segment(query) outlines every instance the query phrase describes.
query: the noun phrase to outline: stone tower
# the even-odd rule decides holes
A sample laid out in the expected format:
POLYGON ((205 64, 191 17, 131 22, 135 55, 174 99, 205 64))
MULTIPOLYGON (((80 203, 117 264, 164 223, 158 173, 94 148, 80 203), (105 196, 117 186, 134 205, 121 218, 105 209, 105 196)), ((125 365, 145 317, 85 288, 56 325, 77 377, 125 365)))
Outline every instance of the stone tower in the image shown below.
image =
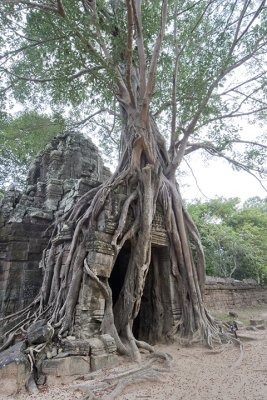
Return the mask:
POLYGON ((110 175, 109 170, 104 165, 97 148, 89 139, 80 134, 71 132, 55 137, 37 157, 29 170, 26 189, 23 193, 18 192, 14 186, 10 187, 0 205, 0 316, 4 316, 28 305, 34 298, 39 291, 42 280, 42 271, 39 266, 42 253, 48 242, 51 232, 51 225, 56 215, 58 216, 70 209, 74 202, 91 188, 97 186, 110 175))

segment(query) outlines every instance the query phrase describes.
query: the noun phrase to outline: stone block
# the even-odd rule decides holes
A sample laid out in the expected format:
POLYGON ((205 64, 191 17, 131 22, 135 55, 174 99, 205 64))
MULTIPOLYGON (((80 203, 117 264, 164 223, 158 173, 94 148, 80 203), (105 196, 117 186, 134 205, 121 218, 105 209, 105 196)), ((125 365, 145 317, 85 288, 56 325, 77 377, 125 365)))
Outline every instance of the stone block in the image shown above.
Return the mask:
POLYGON ((27 332, 27 339, 30 345, 31 344, 40 344, 49 341, 53 332, 51 328, 47 325, 45 320, 39 320, 31 325, 28 329, 27 332))
POLYGON ((42 372, 48 375, 53 375, 58 377, 62 376, 66 376, 79 375, 86 374, 90 372, 90 356, 70 356, 68 357, 48 359, 50 360, 44 360, 42 364, 42 372))
POLYGON ((91 350, 91 356, 96 356, 105 354, 105 346, 103 342, 100 338, 95 337, 90 339, 89 338, 88 342, 90 346, 91 350))
POLYGON ((104 345, 105 349, 107 352, 108 353, 113 354, 111 353, 116 353, 117 349, 117 347, 115 343, 115 341, 113 337, 107 334, 103 334, 105 335, 101 335, 100 338, 104 345))
POLYGON ((264 324, 264 320, 262 319, 250 319, 250 325, 253 326, 263 325, 264 324))
POLYGON ((103 354, 101 355, 92 355, 91 358, 91 370, 94 371, 101 369, 108 368, 112 368, 118 365, 118 356, 115 354, 103 354))
POLYGON ((25 389, 25 384, 29 377, 30 371, 30 365, 28 360, 26 356, 23 352, 26 347, 24 343, 20 342, 15 345, 4 351, 0 355, 0 371, 1 393, 3 395, 11 396, 24 389, 25 389))
POLYGON ((106 277, 109 278, 112 271, 113 263, 113 255, 104 254, 99 252, 90 251, 87 257, 88 263, 88 264, 92 266, 91 268, 94 273, 98 276, 106 277))
POLYGON ((266 330, 265 325, 261 324, 262 325, 258 325, 255 327, 259 330, 265 330, 265 328, 266 330))
POLYGON ((63 339, 61 342, 61 346, 64 352, 69 354, 70 355, 81 355, 88 356, 90 353, 90 343, 86 340, 75 340, 63 339))

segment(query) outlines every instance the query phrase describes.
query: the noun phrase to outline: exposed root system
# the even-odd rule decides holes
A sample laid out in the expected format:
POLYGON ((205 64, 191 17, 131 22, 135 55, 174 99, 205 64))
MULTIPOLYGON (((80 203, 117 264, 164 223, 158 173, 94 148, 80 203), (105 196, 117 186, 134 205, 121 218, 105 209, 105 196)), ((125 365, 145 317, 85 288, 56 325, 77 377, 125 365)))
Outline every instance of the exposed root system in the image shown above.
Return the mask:
POLYGON ((121 373, 118 373, 108 377, 98 377, 97 382, 94 380, 84 384, 79 384, 73 387, 74 390, 79 390, 86 394, 83 400, 93 399, 104 400, 111 400, 115 399, 129 386, 137 383, 150 382, 159 382, 161 379, 162 373, 170 372, 171 364, 171 358, 169 355, 162 353, 154 353, 150 355, 151 359, 143 363, 136 368, 132 368, 121 373))

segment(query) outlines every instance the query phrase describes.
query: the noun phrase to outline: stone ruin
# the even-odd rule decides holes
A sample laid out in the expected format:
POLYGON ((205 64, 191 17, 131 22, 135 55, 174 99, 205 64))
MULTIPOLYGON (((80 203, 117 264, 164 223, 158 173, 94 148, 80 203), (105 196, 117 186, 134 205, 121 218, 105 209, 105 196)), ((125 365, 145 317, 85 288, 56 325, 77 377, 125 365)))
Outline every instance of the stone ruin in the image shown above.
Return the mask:
MULTIPOLYGON (((38 266, 42 255, 51 235, 51 225, 55 217, 61 215, 70 209, 75 201, 90 189, 97 186, 110 176, 110 172, 104 165, 97 148, 91 141, 80 134, 74 133, 66 133, 55 138, 38 156, 29 170, 26 189, 22 194, 12 185, 7 191, 0 206, 0 318, 28 306, 38 293, 42 282, 42 269, 38 266)), ((50 349, 42 368, 43 372, 56 376, 78 374, 87 372, 91 369, 97 369, 115 362, 116 347, 113 338, 98 332, 98 337, 93 338, 95 331, 85 337, 90 337, 91 341, 86 343, 71 337, 64 340, 61 347, 62 356, 56 359, 58 351, 54 348, 50 349)), ((15 375, 15 388, 21 387, 29 368, 27 360, 23 356, 19 342, 12 351, 1 355, 0 364, 0 378, 6 378, 15 375)), ((99 327, 99 315, 103 307, 101 300, 91 295, 92 299, 89 308, 94 304, 94 314, 92 319, 97 321, 99 327)), ((63 227, 61 235, 65 235, 64 239, 71 238, 67 229, 63 227)), ((0 344, 2 334, 0 326, 0 344)))
MULTIPOLYGON (((70 209, 74 202, 91 188, 96 186, 108 178, 110 173, 104 166, 97 149, 89 139, 85 139, 82 135, 68 133, 55 138, 36 159, 29 172, 25 193, 19 193, 12 186, 3 199, 1 207, 0 233, 0 315, 4 316, 26 306, 34 299, 40 288, 42 277, 42 270, 38 267, 42 252, 48 242, 51 232, 51 224, 55 217, 59 216, 70 209)), ((119 192, 109 197, 99 219, 97 229, 90 234, 86 244, 88 253, 87 260, 93 271, 100 277, 107 277, 113 292, 113 301, 115 302, 122 286, 131 251, 130 245, 127 241, 119 254, 113 269, 112 264, 114 253, 111 241, 117 225, 122 204, 127 196, 122 187, 119 192)), ((101 322, 103 317, 105 301, 99 287, 86 275, 83 280, 78 303, 76 307, 74 334, 76 338, 87 339, 99 334, 101 322)), ((152 233, 152 240, 153 252, 157 252, 161 261, 162 285, 174 285, 174 279, 170 273, 170 266, 168 254, 168 241, 161 210, 158 204, 153 222, 152 233)), ((141 330, 143 338, 152 341, 157 339, 151 337, 149 330, 152 316, 146 311, 150 308, 147 303, 141 305, 140 320, 144 321, 143 326, 136 324, 136 330, 141 330)), ((52 240, 57 252, 62 252, 62 243, 64 239, 66 253, 67 249, 66 243, 71 241, 71 227, 63 226, 58 235, 52 240)), ((172 299, 163 299, 170 304, 170 312, 174 320, 178 320, 180 316, 179 305, 172 299)), ((150 296, 145 293, 150 290, 147 284, 143 298, 149 300, 150 296)), ((63 253, 63 261, 68 256, 63 253)), ((164 318, 170 318, 167 314, 164 318)))
POLYGON ((55 138, 38 156, 29 170, 26 189, 23 193, 18 192, 12 185, 5 195, 0 206, 0 316, 4 316, 28 305, 34 298, 38 292, 42 281, 42 274, 39 264, 43 250, 47 244, 51 233, 51 224, 55 217, 70 209, 74 202, 91 188, 97 186, 106 179, 110 174, 109 170, 104 166, 96 146, 82 135, 74 133, 66 133, 55 138))
MULTIPOLYGON (((42 270, 39 266, 42 254, 49 240, 52 231, 51 226, 54 219, 70 209, 76 200, 90 189, 99 185, 110 176, 109 170, 105 168, 97 149, 90 140, 78 133, 67 133, 57 137, 40 153, 29 171, 26 188, 23 193, 18 192, 15 187, 10 187, 5 196, 0 207, 0 318, 29 305, 38 293, 42 282, 42 270)), ((55 376, 83 373, 116 363, 116 348, 113 338, 108 335, 102 335, 100 329, 104 311, 105 300, 99 288, 88 276, 84 276, 75 313, 75 323, 72 335, 61 342, 60 354, 58 348, 51 348, 42 364, 43 373, 55 376)), ((99 219, 97 228, 87 239, 88 263, 98 277, 108 277, 115 302, 122 286, 131 251, 129 242, 124 245, 112 270, 113 250, 111 240, 116 228, 122 203, 126 197, 122 187, 119 192, 109 198, 99 219)), ((159 255, 161 263, 162 286, 174 284, 173 277, 169 272, 170 266, 168 255, 168 240, 160 207, 158 205, 153 223, 152 241, 153 251, 159 255)), ((151 307, 147 303, 151 297, 148 295, 153 279, 152 275, 145 288, 144 295, 145 302, 141 305, 139 321, 136 326, 136 335, 139 329, 149 341, 156 339, 149 337, 150 322, 152 317, 148 311, 151 307), (140 325, 141 319, 145 323, 140 325)), ((62 252, 62 242, 70 244, 72 236, 71 227, 65 225, 53 240, 57 252, 62 252)), ((4 356, 0 359, 0 376, 6 373, 7 369, 1 369, 2 364, 13 366, 14 357, 21 358, 21 348, 14 350, 15 357, 4 356)), ((170 304, 169 310, 175 320, 179 320, 180 314, 179 305, 169 298, 162 300, 170 304)), ((25 374, 25 365, 21 363, 21 375, 25 374)), ((37 326, 39 330, 43 331, 43 326, 37 326)), ((61 256, 66 260, 66 253, 61 256)))
MULTIPOLYGON (((110 176, 110 172, 104 165, 96 146, 82 135, 77 133, 66 133, 55 138, 38 156, 29 171, 26 188, 23 193, 18 192, 14 186, 9 188, 0 206, 0 318, 29 305, 38 293, 42 282, 42 270, 39 266, 40 259, 51 235, 51 225, 54 219, 70 209, 76 200, 90 189, 99 185, 110 176)), ((63 340, 60 349, 53 347, 47 351, 47 358, 43 361, 42 368, 43 373, 53 376, 61 376, 86 373, 104 366, 114 365, 116 361, 116 348, 113 338, 108 335, 102 335, 100 329, 104 311, 105 300, 97 285, 92 282, 88 276, 84 276, 75 315, 74 335, 63 340)), ((99 277, 108 277, 115 303, 122 286, 131 251, 129 243, 125 243, 112 270, 113 250, 111 239, 115 230, 122 204, 127 195, 122 190, 110 197, 99 219, 97 228, 87 239, 88 263, 99 277)), ((168 241, 161 210, 158 204, 152 228, 152 250, 160 261, 161 285, 174 286, 168 254, 168 241)), ((153 280, 153 272, 149 271, 140 310, 139 319, 136 324, 135 333, 150 342, 156 341, 157 337, 151 334, 149 328, 153 317, 149 311, 152 307, 149 294, 153 280)), ((222 286, 219 293, 218 286, 209 283, 206 287, 207 305, 213 307, 220 302, 230 309, 229 298, 234 299, 233 291, 238 292, 236 286, 222 286)), ((62 251, 61 243, 71 242, 71 227, 63 226, 53 242, 58 252, 62 251)), ((181 314, 179 305, 174 298, 161 299, 170 305, 169 310, 174 322, 178 320, 181 314)), ((0 360, 0 378, 8 374, 8 369, 1 367, 7 361, 3 356, 0 360)), ((25 363, 20 363, 22 376, 26 375, 25 363)), ((11 370, 14 358, 7 356, 11 370)), ((21 349, 18 344, 14 353, 17 357, 21 349)), ((267 304, 266 291, 260 299, 267 304)), ((169 319, 170 314, 161 317, 169 319)), ((162 289, 162 293, 170 292, 162 289)), ((66 259, 66 253, 62 257, 66 259)))

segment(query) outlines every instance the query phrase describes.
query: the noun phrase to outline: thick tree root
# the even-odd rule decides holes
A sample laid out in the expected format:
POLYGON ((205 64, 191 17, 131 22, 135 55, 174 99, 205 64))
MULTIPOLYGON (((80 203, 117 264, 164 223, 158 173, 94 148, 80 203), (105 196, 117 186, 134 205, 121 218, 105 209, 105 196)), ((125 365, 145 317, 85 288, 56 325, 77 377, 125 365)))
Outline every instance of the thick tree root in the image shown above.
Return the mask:
POLYGON ((105 378, 104 374, 95 375, 97 381, 91 379, 90 383, 76 385, 72 389, 81 391, 86 394, 83 400, 112 400, 117 398, 125 389, 127 387, 133 384, 148 382, 159 382, 161 378, 162 373, 170 372, 171 366, 171 356, 164 353, 156 352, 149 355, 150 359, 137 367, 132 368, 124 372, 111 375, 105 378))

